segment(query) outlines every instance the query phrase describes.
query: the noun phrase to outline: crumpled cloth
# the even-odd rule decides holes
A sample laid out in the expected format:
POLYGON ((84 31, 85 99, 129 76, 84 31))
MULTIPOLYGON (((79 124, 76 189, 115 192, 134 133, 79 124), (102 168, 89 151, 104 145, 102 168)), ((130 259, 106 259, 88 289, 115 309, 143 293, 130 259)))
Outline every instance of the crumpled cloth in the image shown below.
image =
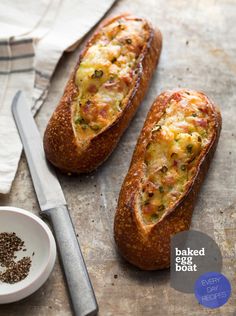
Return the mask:
POLYGON ((38 110, 43 103, 47 95, 52 75, 59 60, 65 50, 74 50, 81 40, 104 15, 116 0, 41 0, 37 1, 23 0, 8 0, 0 2, 0 193, 5 194, 9 192, 16 173, 22 149, 21 142, 11 112, 11 106, 12 100, 17 90, 23 90, 34 113, 38 110))

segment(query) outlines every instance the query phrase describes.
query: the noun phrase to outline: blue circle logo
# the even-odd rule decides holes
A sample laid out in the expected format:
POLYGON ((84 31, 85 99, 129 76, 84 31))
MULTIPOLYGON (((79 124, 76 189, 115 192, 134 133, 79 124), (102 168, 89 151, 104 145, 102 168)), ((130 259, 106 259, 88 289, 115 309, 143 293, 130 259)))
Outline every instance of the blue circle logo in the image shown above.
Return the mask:
POLYGON ((229 281, 223 274, 216 272, 207 272, 202 275, 196 280, 194 289, 195 295, 199 303, 204 306, 208 308, 217 308, 225 304, 228 300, 231 294, 231 286, 229 281))

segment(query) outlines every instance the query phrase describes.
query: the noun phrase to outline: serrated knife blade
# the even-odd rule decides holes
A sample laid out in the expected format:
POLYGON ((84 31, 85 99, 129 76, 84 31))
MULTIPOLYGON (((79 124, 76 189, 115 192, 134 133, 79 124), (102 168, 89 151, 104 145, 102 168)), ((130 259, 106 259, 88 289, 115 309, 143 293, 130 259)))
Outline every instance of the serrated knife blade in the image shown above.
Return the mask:
POLYGON ((13 100, 12 106, 12 110, 15 121, 21 138, 31 174, 41 211, 47 210, 59 206, 67 204, 62 190, 54 170, 53 169, 46 160, 43 147, 42 140, 30 110, 22 93, 18 91, 13 100))

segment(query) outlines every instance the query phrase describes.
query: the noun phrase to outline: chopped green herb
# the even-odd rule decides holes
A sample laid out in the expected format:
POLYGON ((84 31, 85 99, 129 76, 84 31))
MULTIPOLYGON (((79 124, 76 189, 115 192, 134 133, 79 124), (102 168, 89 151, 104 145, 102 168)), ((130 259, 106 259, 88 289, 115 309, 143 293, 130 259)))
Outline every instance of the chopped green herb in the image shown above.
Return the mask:
POLYGON ((128 44, 132 44, 132 40, 130 39, 126 39, 126 43, 128 44))
POLYGON ((93 80, 95 78, 101 78, 103 75, 103 71, 101 70, 95 70, 94 74, 92 76, 93 80))
POLYGON ((180 167, 182 171, 185 171, 187 167, 185 166, 187 165, 181 165, 181 167, 180 167))
POLYGON ((83 130, 87 129, 88 127, 88 125, 86 124, 82 124, 81 127, 83 130))
POLYGON ((109 83, 110 83, 114 82, 115 78, 114 77, 110 77, 109 79, 109 83))
POLYGON ((192 114, 193 117, 197 117, 197 114, 195 113, 192 114))
POLYGON ((125 27, 122 23, 121 25, 122 21, 120 20, 118 20, 118 27, 122 30, 126 29, 125 28, 125 27))
POLYGON ((158 206, 158 211, 160 212, 164 210, 165 208, 166 207, 162 204, 158 206))
POLYGON ((179 156, 177 154, 173 152, 171 155, 171 159, 172 158, 179 156))
POLYGON ((162 126, 161 128, 161 125, 158 125, 158 124, 154 126, 152 130, 152 132, 155 132, 161 130, 162 126))
POLYGON ((89 127, 91 128, 91 129, 95 131, 99 130, 100 128, 100 126, 96 124, 93 125, 89 127))
POLYGON ((151 214, 151 219, 152 221, 156 221, 158 219, 158 215, 154 213, 155 214, 151 214))
POLYGON ((121 112, 122 111, 121 104, 122 106, 122 102, 119 102, 116 104, 116 108, 118 112, 121 112))
POLYGON ((84 119, 81 117, 77 117, 74 122, 76 123, 74 124, 80 124, 84 122, 84 119))
POLYGON ((192 152, 193 145, 192 144, 188 144, 186 148, 188 152, 188 153, 192 153, 192 152))
POLYGON ((189 163, 193 162, 194 161, 196 157, 192 157, 189 161, 189 163))
POLYGON ((151 147, 151 143, 148 143, 148 144, 146 148, 147 150, 151 147))
POLYGON ((163 166, 161 169, 162 174, 163 173, 166 173, 168 171, 168 167, 167 166, 163 166))
POLYGON ((164 189, 163 186, 159 186, 159 191, 160 193, 164 193, 164 189))

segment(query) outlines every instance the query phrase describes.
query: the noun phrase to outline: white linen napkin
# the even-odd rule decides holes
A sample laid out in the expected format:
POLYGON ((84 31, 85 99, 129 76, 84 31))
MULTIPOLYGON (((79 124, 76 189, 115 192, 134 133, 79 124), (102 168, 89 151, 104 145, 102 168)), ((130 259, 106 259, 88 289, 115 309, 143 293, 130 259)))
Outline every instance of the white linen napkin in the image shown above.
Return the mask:
POLYGON ((9 192, 16 172, 22 149, 22 147, 12 115, 11 110, 11 106, 12 100, 17 90, 24 90, 29 103, 32 108, 32 112, 35 113, 43 103, 47 95, 51 77, 60 58, 64 51, 74 49, 87 32, 99 21, 116 0, 42 0, 38 1, 22 0, 9 0, 0 3, 0 193, 5 194, 9 192))

